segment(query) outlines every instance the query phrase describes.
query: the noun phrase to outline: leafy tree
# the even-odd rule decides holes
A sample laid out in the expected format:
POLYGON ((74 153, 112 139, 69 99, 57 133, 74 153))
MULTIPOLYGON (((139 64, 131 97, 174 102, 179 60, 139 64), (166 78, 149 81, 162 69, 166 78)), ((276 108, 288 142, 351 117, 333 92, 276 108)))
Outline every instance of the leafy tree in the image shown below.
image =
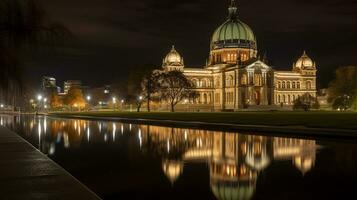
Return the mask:
POLYGON ((318 100, 314 97, 307 93, 306 93, 295 100, 293 107, 294 110, 299 110, 301 109, 305 111, 308 111, 312 109, 319 109, 320 107, 318 100))
POLYGON ((59 108, 63 106, 63 103, 62 98, 61 100, 57 93, 53 92, 54 93, 51 93, 50 97, 49 101, 50 99, 50 104, 51 108, 55 109, 59 108))
POLYGON ((194 90, 194 84, 180 71, 174 70, 176 71, 171 71, 162 73, 160 83, 161 83, 160 90, 162 99, 166 100, 170 103, 171 107, 171 112, 175 112, 175 106, 180 102, 186 98, 193 98, 198 95, 197 94, 194 90))
POLYGON ((81 89, 76 87, 72 87, 74 88, 70 88, 67 95, 65 96, 64 103, 72 108, 73 107, 78 108, 80 109, 85 107, 86 103, 86 102, 81 89))
POLYGON ((329 97, 329 102, 331 102, 333 106, 333 108, 337 109, 339 108, 345 110, 350 108, 355 109, 357 109, 357 67, 355 66, 349 66, 345 67, 341 67, 336 70, 336 78, 331 82, 330 82, 328 91, 329 97))
POLYGON ((142 95, 145 100, 146 98, 147 104, 147 111, 150 112, 150 102, 152 101, 152 97, 154 93, 158 92, 160 88, 160 82, 159 84, 160 78, 160 72, 156 71, 152 71, 154 72, 147 73, 143 78, 142 83, 141 81, 142 91, 142 95))

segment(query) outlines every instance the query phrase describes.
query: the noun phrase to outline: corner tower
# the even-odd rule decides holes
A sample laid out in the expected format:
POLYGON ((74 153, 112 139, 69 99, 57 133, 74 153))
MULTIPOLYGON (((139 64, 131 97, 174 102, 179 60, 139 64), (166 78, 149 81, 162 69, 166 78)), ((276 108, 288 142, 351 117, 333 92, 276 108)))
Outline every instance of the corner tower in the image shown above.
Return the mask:
POLYGON ((232 0, 228 9, 229 13, 228 18, 224 23, 215 30, 212 37, 210 46, 210 50, 209 65, 222 64, 235 64, 239 62, 244 62, 257 57, 257 44, 255 36, 252 30, 248 25, 243 22, 239 20, 238 11, 235 0, 232 0))

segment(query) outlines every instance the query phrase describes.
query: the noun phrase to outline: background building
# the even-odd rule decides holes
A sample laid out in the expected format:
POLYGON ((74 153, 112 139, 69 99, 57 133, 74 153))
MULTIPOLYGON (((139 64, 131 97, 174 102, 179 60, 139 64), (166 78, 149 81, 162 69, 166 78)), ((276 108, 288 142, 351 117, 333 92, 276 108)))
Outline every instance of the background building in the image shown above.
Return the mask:
POLYGON ((189 102, 191 108, 202 110, 237 110, 248 107, 255 108, 269 108, 284 105, 292 105, 297 98, 307 93, 316 98, 316 63, 304 52, 301 57, 293 64, 292 68, 285 71, 275 71, 274 68, 258 57, 258 51, 256 38, 252 29, 238 18, 237 8, 234 0, 229 7, 229 14, 227 20, 215 30, 211 39, 210 50, 207 64, 201 68, 186 68, 183 57, 173 47, 163 60, 162 68, 164 71, 179 70, 183 72, 194 83, 199 94, 197 98, 189 102))

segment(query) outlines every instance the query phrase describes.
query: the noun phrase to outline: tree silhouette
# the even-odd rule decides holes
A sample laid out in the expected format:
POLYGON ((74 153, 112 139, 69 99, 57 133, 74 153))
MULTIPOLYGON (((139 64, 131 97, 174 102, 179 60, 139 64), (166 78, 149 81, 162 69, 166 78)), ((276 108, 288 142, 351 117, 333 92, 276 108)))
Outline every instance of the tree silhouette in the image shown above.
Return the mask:
POLYGON ((16 97, 21 95, 23 86, 23 64, 22 60, 24 55, 30 50, 44 45, 53 46, 61 38, 71 37, 70 31, 58 22, 52 22, 48 20, 48 17, 39 0, 0 0, 0 83, 0 100, 3 100, 14 105, 16 101, 16 97))
POLYGON ((166 72, 161 74, 161 83, 160 87, 161 97, 169 102, 171 106, 171 112, 175 112, 175 106, 180 102, 186 98, 193 98, 198 95, 197 94, 194 90, 194 84, 180 71, 174 70, 176 71, 172 71, 166 72))
POLYGON ((341 67, 336 70, 336 77, 329 85, 328 93, 329 95, 329 102, 331 102, 332 103, 334 108, 349 109, 347 108, 357 109, 357 67, 355 66, 349 66, 345 67, 341 67))
POLYGON ((153 94, 159 91, 160 87, 160 83, 159 82, 160 78, 160 74, 158 71, 154 71, 154 72, 147 73, 144 77, 141 83, 142 87, 142 95, 145 100, 146 98, 147 104, 147 111, 150 112, 150 103, 152 99, 153 94))

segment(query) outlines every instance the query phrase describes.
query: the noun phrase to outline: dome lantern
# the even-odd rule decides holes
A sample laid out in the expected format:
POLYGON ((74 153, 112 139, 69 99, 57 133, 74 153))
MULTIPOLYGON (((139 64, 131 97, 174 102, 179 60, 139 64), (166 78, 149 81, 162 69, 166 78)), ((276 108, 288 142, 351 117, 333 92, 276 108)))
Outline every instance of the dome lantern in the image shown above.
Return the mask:
POLYGON ((170 51, 163 60, 163 67, 164 69, 173 70, 177 69, 178 70, 182 70, 184 66, 184 62, 183 58, 176 50, 174 45, 173 45, 170 51))
POLYGON ((306 51, 304 51, 303 54, 297 61, 294 65, 294 69, 297 70, 314 69, 316 68, 316 65, 311 58, 307 55, 306 51))
POLYGON ((217 49, 228 48, 243 48, 257 50, 256 40, 255 36, 251 28, 246 24, 238 19, 238 15, 237 8, 236 4, 234 0, 232 0, 230 5, 228 9, 229 13, 227 21, 225 22, 214 31, 211 41, 211 50, 217 49))

